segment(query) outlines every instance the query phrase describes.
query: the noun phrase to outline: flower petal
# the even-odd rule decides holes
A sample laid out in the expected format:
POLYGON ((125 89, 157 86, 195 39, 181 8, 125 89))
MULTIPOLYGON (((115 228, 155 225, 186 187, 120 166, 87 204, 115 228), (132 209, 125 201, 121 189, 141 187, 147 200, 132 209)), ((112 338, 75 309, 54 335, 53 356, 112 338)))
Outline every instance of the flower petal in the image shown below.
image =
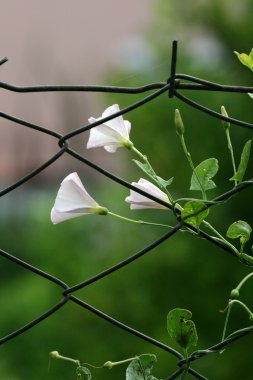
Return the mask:
MULTIPOLYGON (((130 190, 130 196, 126 197, 125 201, 129 203, 130 203, 130 208, 132 209, 136 209, 157 208, 163 209, 166 207, 140 194, 133 190, 130 190)), ((137 182, 133 182, 132 185, 156 197, 157 198, 169 203, 169 200, 166 194, 163 192, 156 186, 150 182, 142 178, 137 182)))
POLYGON ((57 194, 54 206, 51 212, 51 219, 53 223, 58 223, 65 220, 83 215, 96 213, 97 210, 100 206, 95 201, 88 193, 85 189, 77 173, 70 173, 62 182, 60 188, 57 194))
POLYGON ((91 214, 91 212, 79 212, 81 213, 75 212, 60 212, 56 210, 54 207, 51 211, 51 220, 53 224, 57 224, 66 220, 72 219, 74 218, 88 214, 91 214))
POLYGON ((129 137, 131 130, 131 124, 128 120, 124 120, 125 127, 127 131, 128 135, 128 137, 129 137))
MULTIPOLYGON (((112 129, 116 131, 123 137, 126 139, 129 139, 129 126, 126 126, 125 122, 122 116, 122 115, 103 123, 112 129)), ((110 116, 115 113, 118 112, 120 112, 120 109, 118 104, 115 104, 109 107, 103 112, 102 117, 103 118, 110 116)), ((128 120, 127 122, 130 124, 130 123, 128 120)))
MULTIPOLYGON (((118 140, 122 140, 122 137, 116 131, 112 130, 107 126, 105 125, 100 125, 102 126, 95 127, 90 130, 90 133, 89 138, 87 144, 87 149, 99 147, 105 147, 109 145, 121 146, 120 145, 118 140)), ((97 120, 93 118, 89 118, 89 122, 91 123, 97 120)))
POLYGON ((58 211, 65 212, 70 211, 87 208, 94 208, 99 206, 92 197, 88 193, 85 189, 77 173, 72 173, 66 177, 62 182, 56 198, 54 207, 58 211))
MULTIPOLYGON (((98 147, 104 147, 107 151, 112 153, 116 151, 118 147, 124 146, 129 140, 129 135, 131 127, 130 121, 124 120, 122 116, 119 116, 115 118, 95 127, 90 130, 90 135, 87 144, 87 149, 98 147)), ((119 106, 116 104, 109 107, 103 112, 102 117, 103 118, 110 116, 115 113, 120 111, 119 106)), ((96 119, 96 118, 91 117, 87 120, 91 123, 101 120, 101 117, 96 119)))

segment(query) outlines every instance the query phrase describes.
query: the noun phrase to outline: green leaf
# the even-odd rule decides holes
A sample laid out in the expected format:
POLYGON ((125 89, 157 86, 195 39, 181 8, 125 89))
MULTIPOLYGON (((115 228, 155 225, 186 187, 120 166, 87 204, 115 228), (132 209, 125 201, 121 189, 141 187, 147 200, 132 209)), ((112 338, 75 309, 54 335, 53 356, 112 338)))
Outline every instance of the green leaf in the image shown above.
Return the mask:
POLYGON ((157 176, 152 167, 148 162, 143 163, 137 160, 133 159, 133 161, 143 172, 157 183, 161 188, 165 188, 171 184, 174 178, 173 177, 168 180, 164 180, 164 179, 158 176, 157 176))
POLYGON ((240 243, 243 245, 249 240, 252 230, 250 225, 247 222, 239 220, 230 225, 227 231, 226 235, 228 238, 235 239, 239 238, 240 239, 240 243))
POLYGON ((152 369, 154 364, 158 361, 155 355, 151 354, 141 354, 138 359, 133 359, 127 368, 126 373, 126 380, 146 380, 146 377, 150 375, 152 369))
POLYGON ((182 348, 187 349, 191 346, 196 346, 197 344, 198 338, 195 324, 190 318, 192 317, 192 313, 189 310, 177 308, 172 310, 168 313, 167 320, 167 330, 172 339, 176 341, 182 348))
POLYGON ((156 175, 151 165, 147 162, 143 163, 137 160, 133 159, 133 162, 146 174, 150 177, 154 179, 156 176, 156 175))
POLYGON ((241 54, 235 51, 234 53, 236 54, 241 63, 247 67, 251 70, 253 71, 253 48, 250 53, 248 54, 250 55, 244 54, 246 53, 241 53, 241 54))
POLYGON ((188 223, 198 228, 204 219, 208 216, 209 212, 209 210, 204 202, 200 201, 190 201, 186 203, 182 212, 182 219, 188 223))
POLYGON ((78 366, 76 370, 77 375, 77 379, 80 380, 91 380, 92 376, 90 371, 87 367, 79 366, 78 366))
POLYGON ((156 180, 158 184, 162 187, 166 188, 166 187, 170 186, 173 181, 174 177, 170 178, 169 180, 165 180, 162 178, 158 176, 156 176, 156 180))
POLYGON ((147 162, 143 163, 140 161, 133 159, 133 162, 145 173, 150 176, 154 176, 155 174, 155 173, 151 165, 147 162))
POLYGON ((210 158, 203 161, 196 167, 191 179, 191 183, 190 190, 195 190, 202 191, 202 187, 204 191, 206 191, 212 189, 216 187, 215 183, 210 179, 215 176, 218 170, 218 160, 214 158, 210 158))
POLYGON ((240 182, 242 182, 242 180, 245 174, 248 164, 251 149, 251 145, 252 141, 251 140, 247 141, 244 147, 242 152, 239 166, 237 171, 233 177, 229 179, 232 181, 237 180, 240 182))

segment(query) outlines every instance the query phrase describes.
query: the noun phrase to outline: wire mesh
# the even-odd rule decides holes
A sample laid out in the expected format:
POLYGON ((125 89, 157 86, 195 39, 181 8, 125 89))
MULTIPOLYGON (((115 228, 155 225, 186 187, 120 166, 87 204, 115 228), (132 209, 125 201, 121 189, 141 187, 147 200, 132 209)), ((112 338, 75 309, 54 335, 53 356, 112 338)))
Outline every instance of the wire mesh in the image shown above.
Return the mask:
MULTIPOLYGON (((40 132, 50 136, 58 141, 59 149, 56 153, 40 166, 35 169, 28 174, 0 192, 1 197, 19 187, 37 175, 60 158, 63 154, 68 154, 88 166, 122 186, 132 190, 168 208, 173 206, 136 187, 84 157, 69 147, 69 140, 74 137, 84 132, 118 116, 125 114, 149 102, 167 92, 170 98, 174 96, 183 102, 211 116, 248 129, 253 129, 253 124, 227 117, 205 107, 181 94, 181 90, 214 91, 245 93, 253 92, 253 87, 230 86, 214 83, 191 76, 176 73, 177 57, 177 42, 174 41, 172 47, 171 73, 167 82, 154 83, 139 87, 89 86, 61 86, 57 85, 45 86, 16 86, 11 84, 0 82, 0 88, 10 91, 22 93, 69 91, 90 92, 103 92, 133 94, 154 91, 139 101, 107 117, 81 127, 63 135, 41 126, 2 112, 0 112, 0 116, 15 123, 40 132)), ((169 353, 178 359, 178 367, 166 380, 177 379, 187 368, 192 377, 199 379, 206 380, 206 377, 191 368, 192 363, 207 355, 218 352, 228 345, 253 331, 253 327, 241 329, 223 341, 195 354, 186 359, 182 354, 173 348, 142 333, 102 312, 74 295, 77 290, 87 287, 145 255, 177 233, 183 225, 197 233, 206 240, 232 255, 236 253, 229 247, 224 245, 205 232, 197 229, 192 225, 181 220, 181 210, 176 208, 177 221, 173 228, 152 243, 128 258, 92 277, 70 287, 60 279, 47 273, 1 249, 0 256, 38 275, 55 284, 60 288, 61 299, 52 307, 41 315, 20 328, 5 336, 0 338, 1 345, 32 328, 56 312, 68 302, 73 302, 101 318, 123 330, 169 353)), ((211 208, 214 203, 223 201, 251 186, 250 182, 241 185, 217 197, 206 205, 211 208)), ((0 59, 0 66, 6 62, 7 58, 0 59)))

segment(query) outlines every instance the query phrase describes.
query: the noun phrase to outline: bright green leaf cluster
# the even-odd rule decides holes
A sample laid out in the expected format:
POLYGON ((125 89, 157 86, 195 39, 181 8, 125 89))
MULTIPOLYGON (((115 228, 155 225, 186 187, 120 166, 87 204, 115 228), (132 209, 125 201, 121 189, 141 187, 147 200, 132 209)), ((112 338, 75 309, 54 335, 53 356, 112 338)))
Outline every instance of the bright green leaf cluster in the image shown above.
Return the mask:
POLYGON ((251 49, 250 53, 248 55, 245 53, 241 53, 241 54, 236 51, 233 52, 237 55, 237 56, 241 63, 247 67, 251 70, 253 71, 253 49, 251 49))
MULTIPOLYGON (((241 63, 247 67, 252 71, 253 71, 253 47, 248 55, 244 53, 241 53, 241 54, 235 51, 234 53, 236 54, 241 63)), ((252 93, 248 93, 248 94, 253 100, 253 95, 252 93)))

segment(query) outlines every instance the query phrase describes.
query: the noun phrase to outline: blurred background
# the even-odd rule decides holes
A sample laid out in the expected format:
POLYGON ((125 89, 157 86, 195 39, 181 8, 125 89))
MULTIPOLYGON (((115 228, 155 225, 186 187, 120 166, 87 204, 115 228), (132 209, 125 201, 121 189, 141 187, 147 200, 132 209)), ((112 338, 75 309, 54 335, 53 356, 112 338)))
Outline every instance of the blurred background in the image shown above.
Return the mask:
MULTIPOLYGON (((179 40, 178 72, 225 84, 252 85, 252 74, 238 62, 232 51, 249 52, 252 47, 253 4, 251 0, 238 2, 211 0, 180 1, 144 0, 123 2, 114 0, 38 1, 1 0, 1 57, 7 56, 10 60, 1 67, 1 81, 18 85, 59 84, 89 84, 137 86, 167 80, 170 72, 171 43, 174 38, 179 40)), ((98 202, 112 211, 133 218, 171 224, 175 222, 172 215, 157 211, 130 212, 124 201, 129 192, 66 155, 29 182, 1 198, 0 229, 1 248, 72 285, 90 277, 138 251, 164 233, 162 228, 139 226, 100 217, 81 218, 54 226, 50 221, 50 214, 60 183, 70 172, 77 171, 87 190, 98 202)), ((178 349, 166 334, 166 316, 169 310, 178 307, 191 309, 198 330, 200 350, 220 341, 225 316, 219 311, 225 308, 230 291, 250 271, 226 253, 202 240, 186 234, 179 233, 139 261, 76 293, 80 298, 134 328, 178 349)), ((155 353, 159 359, 153 374, 158 378, 166 378, 175 368, 175 359, 164 352, 118 329, 72 303, 68 303, 55 314, 31 330, 1 346, 0 374, 3 380, 48 379, 75 379, 74 367, 69 363, 53 362, 48 373, 48 353, 52 350, 99 366, 107 360, 116 361, 142 353, 155 353)), ((126 118, 132 122, 131 139, 140 150, 147 155, 158 173, 165 178, 175 177, 171 191, 175 197, 199 195, 188 191, 191 174, 184 158, 173 126, 174 108, 180 108, 185 123, 187 144, 196 164, 209 157, 217 157, 221 169, 216 178, 217 188, 209 193, 212 198, 230 188, 231 164, 223 129, 220 122, 182 104, 176 99, 170 99, 165 95, 128 114, 126 118)), ((98 117, 111 104, 118 103, 122 109, 145 95, 111 95, 76 93, 51 93, 19 94, 0 89, 2 111, 61 133, 66 133, 85 124, 90 116, 98 117)), ((2 258, 0 282, 0 337, 4 336, 35 318, 60 300, 59 288, 2 258)), ((41 164, 58 151, 57 140, 8 121, 1 119, 0 159, 0 176, 1 190, 41 164)), ((252 379, 252 361, 250 348, 253 338, 249 335, 230 346, 222 355, 213 355, 200 360, 193 366, 210 379, 252 379)), ((85 147, 88 135, 84 134, 72 139, 71 145, 82 154, 128 181, 137 181, 142 175, 132 162, 132 154, 121 149, 114 156, 101 149, 87 151, 85 147)), ((223 104, 232 117, 252 122, 252 100, 246 95, 198 92, 189 92, 188 96, 218 112, 223 104)), ((251 192, 250 188, 223 206, 212 210, 210 220, 224 235, 229 224, 242 218, 252 225, 251 192)), ((231 126, 231 132, 237 163, 245 141, 253 137, 249 130, 231 126)), ((234 307, 228 331, 247 326, 249 322, 245 313, 234 307)), ((125 367, 118 367, 109 372, 93 370, 95 379, 124 379, 125 367)), ((252 300, 252 283, 248 283, 242 294, 249 304, 252 300)), ((252 177, 252 163, 246 176, 252 177)))

